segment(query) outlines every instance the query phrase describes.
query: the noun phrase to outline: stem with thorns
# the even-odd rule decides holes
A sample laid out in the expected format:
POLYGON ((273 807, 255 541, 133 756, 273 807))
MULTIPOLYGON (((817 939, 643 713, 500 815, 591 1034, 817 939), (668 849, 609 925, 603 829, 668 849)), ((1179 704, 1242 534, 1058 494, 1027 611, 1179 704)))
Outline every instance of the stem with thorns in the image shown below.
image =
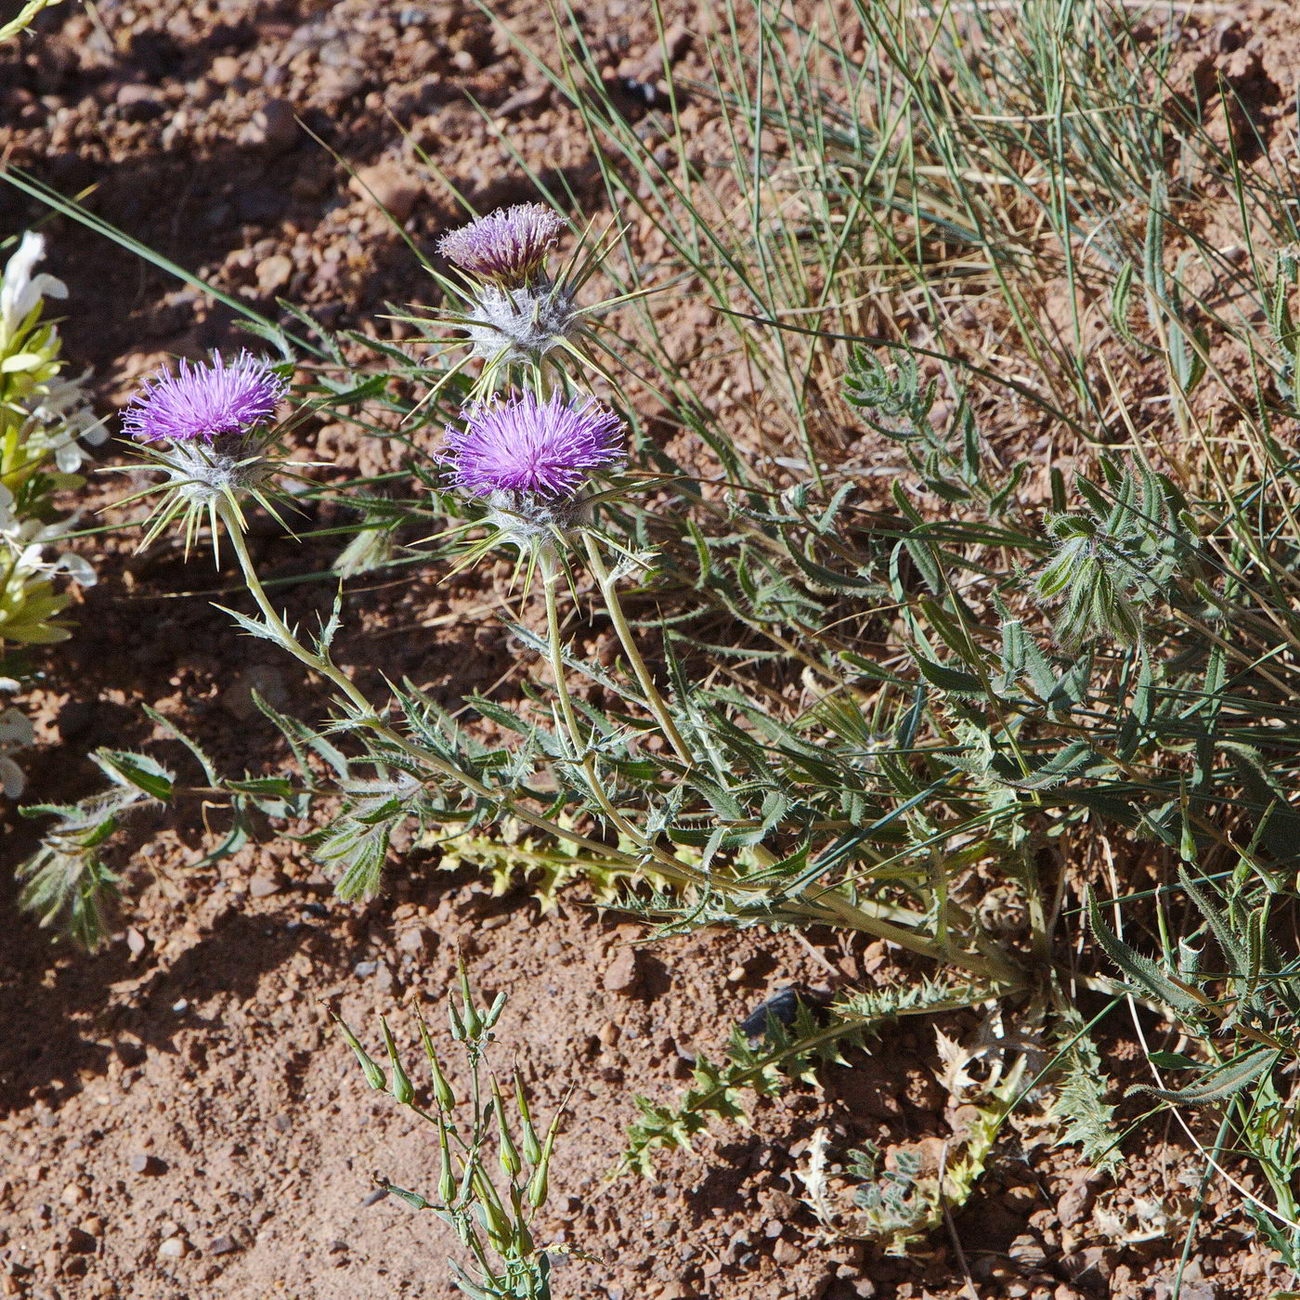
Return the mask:
MULTIPOLYGON (((439 775, 453 780, 476 796, 490 800, 512 816, 546 834, 570 842, 630 871, 646 870, 678 885, 692 885, 735 895, 765 897, 769 892, 764 885, 702 871, 659 847, 618 813, 602 794, 599 800, 615 828, 637 844, 640 852, 634 854, 594 840, 526 808, 506 792, 495 790, 434 752, 415 743, 381 719, 355 683, 325 656, 303 647, 271 603, 256 572, 235 509, 223 502, 218 508, 248 588, 276 640, 305 665, 331 682, 354 708, 354 719, 439 775)), ((776 909, 811 923, 837 922, 943 963, 953 964, 999 984, 1015 984, 1018 977, 1009 965, 983 954, 949 952, 907 929, 872 914, 837 891, 829 888, 813 900, 799 898, 778 900, 776 909)), ((564 680, 555 585, 560 575, 553 558, 544 570, 552 654, 565 721, 579 756, 585 748, 564 680)), ((603 591, 613 591, 613 581, 601 563, 597 576, 603 591)), ((631 631, 619 610, 625 648, 631 644, 631 631)), ((587 770, 592 790, 600 791, 587 755, 587 770)), ((649 696, 662 710, 665 705, 651 686, 649 696)), ((641 672, 649 674, 638 654, 641 672)))

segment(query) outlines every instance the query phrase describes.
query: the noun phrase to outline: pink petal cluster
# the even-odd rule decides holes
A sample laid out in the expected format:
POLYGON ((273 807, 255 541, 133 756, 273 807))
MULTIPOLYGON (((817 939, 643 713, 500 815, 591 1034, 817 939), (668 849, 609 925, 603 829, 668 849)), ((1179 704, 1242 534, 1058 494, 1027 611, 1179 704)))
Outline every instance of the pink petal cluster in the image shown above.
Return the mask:
POLYGON ((623 423, 616 414, 592 398, 567 399, 556 393, 544 402, 529 392, 507 399, 495 399, 465 412, 463 428, 448 426, 442 460, 450 469, 455 486, 468 495, 487 496, 497 491, 553 499, 572 498, 593 470, 622 460, 623 423))
POLYGON ((444 235, 437 244, 439 252, 461 270, 486 279, 518 284, 528 281, 541 269, 548 251, 555 243, 565 223, 558 213, 540 203, 525 203, 497 210, 444 235))
POLYGON ((123 415, 123 431, 140 441, 182 444, 197 442, 212 443, 214 439, 243 435, 270 421, 287 389, 286 382, 263 361, 244 351, 229 365, 214 351, 211 364, 180 361, 177 374, 162 371, 149 380, 123 415))

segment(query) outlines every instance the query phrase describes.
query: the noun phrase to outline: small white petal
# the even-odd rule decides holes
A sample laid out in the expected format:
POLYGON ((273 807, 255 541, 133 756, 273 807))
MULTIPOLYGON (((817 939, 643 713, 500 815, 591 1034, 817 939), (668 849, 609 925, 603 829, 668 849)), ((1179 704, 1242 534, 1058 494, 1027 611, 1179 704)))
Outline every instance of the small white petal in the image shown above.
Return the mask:
POLYGON ((55 447, 55 458, 58 469, 64 473, 73 473, 80 467, 84 458, 81 449, 75 440, 70 440, 55 447))
POLYGON ((81 555, 69 552, 60 557, 57 567, 62 569, 75 581, 83 587, 91 587, 97 583, 97 574, 93 566, 81 555))

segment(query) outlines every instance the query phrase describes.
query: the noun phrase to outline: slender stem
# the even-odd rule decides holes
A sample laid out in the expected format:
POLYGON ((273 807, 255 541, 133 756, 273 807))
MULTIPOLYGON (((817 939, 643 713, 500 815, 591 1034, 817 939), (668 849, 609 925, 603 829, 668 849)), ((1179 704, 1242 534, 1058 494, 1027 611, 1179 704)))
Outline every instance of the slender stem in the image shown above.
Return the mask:
POLYGON ((608 613, 650 709, 664 734, 681 760, 688 765, 694 765, 694 757, 682 738, 666 706, 655 685, 638 647, 619 600, 616 581, 608 571, 593 539, 589 535, 586 539, 586 548, 593 575, 598 583, 608 613))
POLYGON ((248 588, 269 626, 285 648, 302 662, 332 682, 365 717, 374 717, 375 710, 360 690, 342 670, 325 658, 306 649, 297 639, 275 609, 265 592, 248 551, 240 520, 233 506, 223 501, 218 507, 248 588))
POLYGON ((548 645, 550 664, 555 681, 555 689, 576 759, 581 760, 586 750, 586 743, 580 731, 567 684, 558 609, 557 588, 560 576, 559 567, 550 548, 546 546, 541 555, 541 563, 548 629, 548 645))

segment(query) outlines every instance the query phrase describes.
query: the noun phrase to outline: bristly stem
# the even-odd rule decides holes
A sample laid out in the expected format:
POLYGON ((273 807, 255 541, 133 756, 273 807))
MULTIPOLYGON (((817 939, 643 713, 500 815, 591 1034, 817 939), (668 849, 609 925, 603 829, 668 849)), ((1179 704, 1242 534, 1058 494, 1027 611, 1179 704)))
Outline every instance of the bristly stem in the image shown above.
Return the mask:
POLYGON ((243 522, 233 504, 222 500, 217 506, 217 511, 226 526, 226 531, 240 566, 247 587, 268 625, 282 646, 307 666, 325 677, 339 689, 364 718, 375 718, 375 709, 360 690, 344 672, 322 655, 314 653, 301 644, 276 610, 266 593, 248 551, 243 531, 243 522))
MULTIPOLYGON (((508 792, 495 790, 432 751, 412 741, 383 720, 353 681, 326 657, 309 650, 300 643, 272 605, 255 570, 236 514, 223 503, 218 508, 248 587, 271 632, 287 651, 335 685, 357 711, 357 721, 441 776, 453 779, 473 794, 489 800, 531 827, 574 844, 628 869, 648 871, 679 884, 688 884, 743 896, 765 895, 764 887, 703 872, 652 842, 614 808, 601 789, 587 754, 584 765, 592 791, 614 827, 639 847, 636 854, 594 840, 520 805, 508 792)), ((826 890, 815 901, 798 898, 781 900, 776 907, 810 922, 838 922, 937 961, 950 963, 1001 984, 1015 981, 1012 972, 983 954, 946 952, 929 940, 868 912, 834 890, 826 890)), ((585 748, 564 678, 562 649, 558 635, 557 583, 561 572, 552 557, 543 563, 552 659, 562 711, 580 762, 585 748)), ((610 603, 611 615, 617 610, 616 627, 621 622, 625 648, 634 649, 630 630, 615 599, 610 603)), ((613 580, 601 563, 596 575, 604 593, 613 591, 613 580)), ((650 686, 647 697, 664 710, 663 702, 650 686)), ((633 661, 647 677, 649 673, 638 654, 633 661)), ((672 740, 675 730, 664 732, 672 740)))
POLYGON ((586 548, 593 575, 597 582, 608 613, 648 705, 663 733, 680 759, 689 766, 694 764, 694 757, 682 738, 663 699, 659 694, 624 613, 617 592, 617 580, 607 569, 594 540, 589 534, 586 538, 586 548))

